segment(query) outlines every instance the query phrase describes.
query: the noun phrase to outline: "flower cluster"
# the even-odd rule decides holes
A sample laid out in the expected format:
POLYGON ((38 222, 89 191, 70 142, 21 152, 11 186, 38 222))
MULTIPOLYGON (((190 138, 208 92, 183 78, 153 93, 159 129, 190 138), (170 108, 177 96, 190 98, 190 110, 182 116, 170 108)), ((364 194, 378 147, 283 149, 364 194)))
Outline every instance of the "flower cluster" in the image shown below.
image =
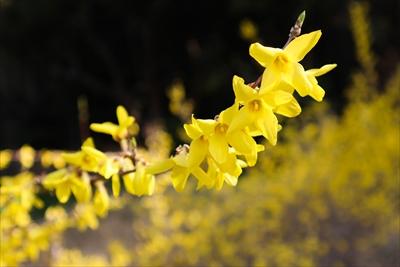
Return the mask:
POLYGON ((158 164, 153 173, 162 172, 172 168, 171 178, 174 186, 177 191, 183 190, 191 174, 198 180, 198 189, 203 187, 221 189, 224 183, 235 186, 244 166, 255 166, 257 159, 257 153, 265 149, 263 145, 257 144, 254 138, 261 135, 268 140, 271 145, 276 145, 278 132, 282 128, 278 121, 276 114, 288 117, 295 117, 301 113, 301 107, 293 95, 295 89, 302 98, 308 95, 318 101, 322 101, 325 92, 318 84, 317 77, 326 73, 334 68, 337 64, 329 64, 317 69, 304 70, 303 66, 299 63, 304 57, 317 43, 321 35, 321 30, 298 36, 283 49, 266 47, 256 42, 250 46, 250 55, 265 68, 260 84, 247 84, 242 77, 233 76, 233 89, 235 96, 235 103, 212 119, 198 119, 192 116, 191 123, 185 124, 184 128, 191 141, 190 146, 184 146, 177 150, 177 154, 164 162, 158 164))
MULTIPOLYGON (((264 145, 256 142, 263 137, 272 145, 276 145, 281 127, 277 116, 294 117, 301 113, 301 107, 293 95, 295 90, 301 97, 308 96, 322 102, 325 92, 318 84, 317 77, 331 71, 337 64, 329 64, 317 69, 306 70, 299 62, 317 43, 321 35, 319 30, 306 34, 292 36, 283 49, 266 47, 258 43, 250 44, 250 55, 265 69, 261 77, 255 82, 249 83, 239 76, 234 76, 232 83, 235 99, 234 103, 212 119, 200 119, 192 115, 191 121, 183 126, 185 132, 191 142, 177 147, 175 155, 168 157, 170 138, 160 131, 148 140, 147 149, 138 148, 135 137, 139 132, 139 126, 133 116, 129 115, 124 107, 118 106, 116 112, 118 124, 111 122, 93 123, 89 126, 92 131, 110 135, 120 146, 120 151, 106 152, 99 150, 90 136, 84 141, 79 151, 35 151, 32 147, 25 145, 15 153, 10 150, 0 151, 0 170, 7 168, 14 161, 19 161, 21 167, 19 175, 12 177, 0 177, 0 210, 2 222, 0 229, 4 241, 1 245, 0 265, 14 265, 27 260, 35 260, 41 251, 48 249, 51 236, 55 238, 67 228, 75 227, 81 230, 88 228, 95 229, 99 226, 98 217, 105 217, 110 209, 118 208, 118 198, 122 190, 136 196, 152 195, 155 191, 156 175, 170 171, 170 175, 158 180, 160 185, 169 177, 176 191, 183 191, 190 175, 197 179, 197 189, 203 188, 220 190, 225 183, 232 186, 236 185, 244 167, 253 167, 257 162, 259 152, 265 149, 264 145), (46 209, 43 224, 36 224, 31 217, 32 210, 46 207, 46 203, 38 196, 43 191, 53 193, 59 202, 63 204, 69 202, 74 198, 76 204, 68 215, 62 207, 50 207, 46 209), (33 170, 40 165, 45 170, 36 175, 33 170), (29 241, 26 245, 23 240, 29 241)), ((185 101, 183 85, 178 83, 170 92, 171 105, 170 109, 183 120, 189 117, 193 106, 190 101, 185 101)))

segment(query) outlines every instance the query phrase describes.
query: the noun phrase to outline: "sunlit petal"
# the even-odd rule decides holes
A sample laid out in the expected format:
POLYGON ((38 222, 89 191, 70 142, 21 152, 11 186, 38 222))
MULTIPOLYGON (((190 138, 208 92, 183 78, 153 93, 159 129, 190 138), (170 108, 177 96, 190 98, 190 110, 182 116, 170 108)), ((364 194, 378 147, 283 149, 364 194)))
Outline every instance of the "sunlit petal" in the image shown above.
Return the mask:
POLYGON ((322 34, 323 33, 319 30, 306 34, 301 35, 290 42, 284 50, 291 58, 293 60, 297 62, 301 61, 308 52, 315 46, 322 34))

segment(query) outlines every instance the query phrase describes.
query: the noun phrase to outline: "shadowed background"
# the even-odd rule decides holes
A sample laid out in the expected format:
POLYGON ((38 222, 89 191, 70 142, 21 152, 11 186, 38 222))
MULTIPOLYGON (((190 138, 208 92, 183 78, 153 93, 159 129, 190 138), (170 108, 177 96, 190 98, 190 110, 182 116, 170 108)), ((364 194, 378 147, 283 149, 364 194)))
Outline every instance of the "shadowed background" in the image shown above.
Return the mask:
MULTIPOLYGON (((333 105, 336 112, 340 112, 345 102, 342 90, 349 82, 349 74, 357 67, 348 19, 347 1, 261 1, 236 0, 232 1, 175 1, 169 0, 147 1, 98 1, 2 0, 0 10, 0 107, 1 117, 0 148, 17 148, 26 142, 37 148, 77 149, 81 142, 78 118, 77 102, 80 95, 87 98, 91 122, 113 120, 115 107, 121 103, 135 114, 142 126, 162 118, 172 130, 180 123, 173 119, 168 111, 167 88, 178 79, 185 85, 188 95, 196 104, 194 112, 199 117, 211 117, 231 103, 233 99, 231 80, 234 74, 241 75, 248 82, 254 81, 261 72, 261 67, 247 54, 250 42, 240 37, 239 25, 242 20, 248 18, 257 26, 259 41, 266 45, 280 47, 286 42, 288 32, 296 17, 303 9, 308 10, 303 33, 322 28, 323 36, 311 55, 303 61, 308 66, 318 67, 327 63, 337 63, 339 67, 329 75, 321 79, 328 90, 326 97, 333 105)), ((399 2, 394 1, 371 1, 369 14, 372 21, 373 47, 378 55, 377 70, 381 79, 387 79, 399 58, 399 42, 395 33, 398 27, 399 2)))

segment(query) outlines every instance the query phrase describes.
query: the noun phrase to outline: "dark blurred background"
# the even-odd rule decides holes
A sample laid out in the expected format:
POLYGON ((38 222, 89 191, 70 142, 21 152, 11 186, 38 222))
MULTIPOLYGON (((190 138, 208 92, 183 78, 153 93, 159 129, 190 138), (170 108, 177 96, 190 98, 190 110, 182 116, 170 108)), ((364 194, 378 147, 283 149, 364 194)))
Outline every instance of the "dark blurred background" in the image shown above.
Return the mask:
MULTIPOLYGON (((161 120, 168 121, 167 125, 178 123, 168 111, 167 88, 178 79, 184 83, 188 95, 196 104, 194 112, 200 117, 212 117, 218 112, 232 103, 234 97, 231 87, 231 79, 234 74, 242 76, 249 82, 254 81, 261 72, 261 68, 248 54, 249 41, 241 38, 239 27, 241 20, 251 19, 258 28, 259 41, 265 45, 280 47, 286 42, 288 32, 298 14, 305 8, 307 15, 303 32, 322 29, 323 35, 317 46, 304 60, 305 66, 316 67, 329 63, 338 63, 338 68, 320 81, 327 90, 326 98, 330 101, 335 112, 340 112, 346 100, 342 89, 349 84, 350 74, 357 68, 352 37, 349 25, 348 1, 327 0, 323 1, 310 0, 300 1, 279 0, 185 1, 159 0, 155 1, 57 0, 0 0, 0 105, 1 117, 0 148, 17 148, 26 142, 37 148, 77 149, 81 143, 77 104, 79 96, 87 98, 91 122, 115 121, 115 109, 118 104, 123 104, 134 114, 142 125, 161 120)), ((377 68, 382 80, 390 75, 399 59, 399 26, 400 4, 397 0, 380 1, 369 1, 369 11, 373 35, 373 48, 378 56, 377 68)))

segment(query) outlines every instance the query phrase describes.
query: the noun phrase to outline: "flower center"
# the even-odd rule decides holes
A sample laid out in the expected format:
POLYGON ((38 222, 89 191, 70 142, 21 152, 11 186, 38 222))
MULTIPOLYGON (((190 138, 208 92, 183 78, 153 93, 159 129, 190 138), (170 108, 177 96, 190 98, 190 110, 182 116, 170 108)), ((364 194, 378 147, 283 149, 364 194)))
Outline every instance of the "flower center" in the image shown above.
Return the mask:
POLYGON ((249 102, 249 109, 253 112, 258 112, 261 108, 261 101, 257 99, 255 100, 251 100, 253 101, 249 102))
POLYGON ((219 134, 224 134, 226 133, 228 129, 228 125, 221 123, 219 123, 215 128, 215 132, 219 134))
POLYGON ((284 70, 286 67, 289 61, 287 57, 283 54, 278 56, 277 56, 275 60, 274 61, 274 65, 280 70, 284 70))

